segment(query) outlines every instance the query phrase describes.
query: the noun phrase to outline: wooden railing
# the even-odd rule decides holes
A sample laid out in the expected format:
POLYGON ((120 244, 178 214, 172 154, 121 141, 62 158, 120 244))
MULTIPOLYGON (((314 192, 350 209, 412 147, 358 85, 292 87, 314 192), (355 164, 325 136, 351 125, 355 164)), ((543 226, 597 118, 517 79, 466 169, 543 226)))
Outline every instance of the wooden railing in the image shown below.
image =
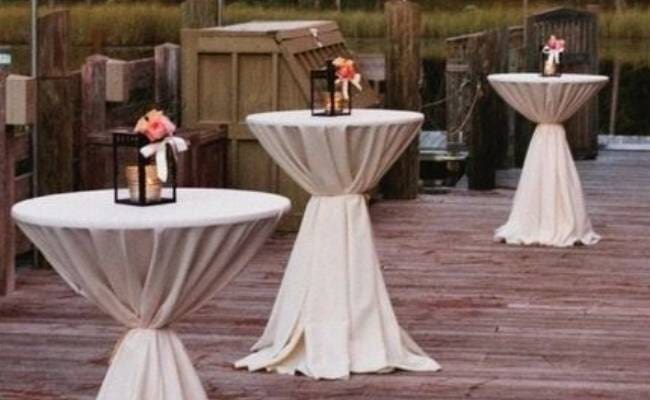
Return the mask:
POLYGON ((32 246, 23 234, 17 232, 11 218, 11 208, 14 203, 31 197, 32 193, 32 184, 34 177, 31 163, 32 157, 32 146, 29 126, 33 124, 35 119, 35 88, 33 79, 14 75, 6 75, 0 71, 0 295, 5 295, 11 292, 15 286, 15 255, 29 252, 32 246))
MULTIPOLYGON (((128 61, 111 59, 101 55, 95 55, 88 58, 81 70, 81 126, 79 138, 80 158, 78 187, 84 189, 97 189, 107 187, 112 179, 110 154, 112 131, 130 129, 138 118, 153 107, 164 111, 180 127, 180 97, 179 76, 180 46, 172 44, 164 44, 154 48, 154 57, 128 61)), ((181 129, 176 133, 190 142, 190 151, 179 156, 179 186, 225 186, 226 158, 227 147, 225 125, 212 129, 181 129)))
MULTIPOLYGON (((115 129, 129 129, 142 114, 154 107, 162 109, 180 126, 180 106, 179 77, 180 49, 178 45, 165 44, 155 47, 153 57, 129 61, 112 59, 99 54, 89 57, 79 71, 67 72, 54 84, 50 86, 51 78, 38 79, 47 83, 38 91, 59 90, 58 84, 65 81, 61 107, 70 108, 64 115, 56 115, 53 123, 40 127, 39 136, 45 138, 39 145, 40 163, 56 163, 65 167, 61 174, 69 176, 66 181, 72 181, 72 187, 49 181, 49 175, 38 179, 48 187, 38 194, 49 194, 54 187, 58 191, 106 188, 112 183, 111 136, 115 129), (52 132, 56 123, 68 128, 59 132, 52 132)), ((33 157, 30 125, 45 118, 37 115, 35 79, 5 74, 0 73, 0 163, 0 296, 10 293, 15 287, 15 256, 32 250, 30 242, 13 225, 10 214, 11 207, 17 202, 31 197, 34 177, 32 166, 33 157)), ((223 187, 225 182, 227 143, 225 126, 212 129, 192 130, 179 129, 178 135, 190 141, 190 150, 179 158, 179 186, 223 187)), ((50 107, 37 113, 49 112, 57 113, 50 107)), ((46 92, 44 105, 51 105, 46 92)))

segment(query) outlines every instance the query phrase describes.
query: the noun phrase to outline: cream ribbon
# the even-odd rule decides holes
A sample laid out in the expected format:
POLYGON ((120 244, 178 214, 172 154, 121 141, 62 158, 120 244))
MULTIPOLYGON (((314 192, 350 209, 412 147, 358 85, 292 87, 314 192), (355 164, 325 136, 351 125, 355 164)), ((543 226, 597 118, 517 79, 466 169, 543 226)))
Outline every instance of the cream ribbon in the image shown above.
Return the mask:
POLYGON ((161 141, 149 144, 141 148, 140 153, 146 158, 148 158, 155 154, 156 158, 157 175, 162 182, 166 182, 168 178, 168 170, 167 153, 166 149, 168 144, 171 147, 175 160, 178 153, 188 150, 188 144, 184 139, 173 136, 169 136, 161 141))
POLYGON ((361 75, 357 72, 352 79, 346 79, 338 78, 335 84, 341 84, 342 94, 344 99, 348 100, 350 96, 349 95, 349 84, 351 83, 360 91, 362 90, 361 81, 361 75))
POLYGON ((548 58, 547 61, 554 62, 552 63, 559 64, 560 62, 560 55, 564 50, 563 48, 559 49, 551 49, 547 47, 546 46, 543 50, 544 54, 548 54, 548 58))
POLYGON ((315 40, 318 47, 321 48, 323 47, 323 43, 320 41, 318 28, 310 28, 309 30, 311 34, 315 40))

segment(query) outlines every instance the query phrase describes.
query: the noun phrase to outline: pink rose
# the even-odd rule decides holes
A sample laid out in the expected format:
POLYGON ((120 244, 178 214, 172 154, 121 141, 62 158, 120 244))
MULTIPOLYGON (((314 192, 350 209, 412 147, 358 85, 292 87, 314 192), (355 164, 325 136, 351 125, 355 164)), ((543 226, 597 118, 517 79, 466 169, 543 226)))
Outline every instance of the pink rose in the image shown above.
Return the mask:
POLYGON ((150 141, 157 141, 162 139, 173 134, 175 130, 175 126, 165 115, 160 115, 149 119, 148 127, 145 133, 144 133, 150 141))
POLYGON ((332 62, 337 68, 337 75, 340 79, 345 80, 352 80, 358 72, 356 68, 355 64, 353 60, 347 59, 339 57, 332 62))
POLYGON ((176 129, 176 127, 163 112, 156 110, 152 110, 139 120, 134 130, 138 133, 145 135, 149 140, 153 142, 161 140, 168 136, 173 135, 176 129))
POLYGON ((563 39, 558 39, 555 35, 551 35, 548 41, 546 46, 551 50, 564 50, 565 44, 565 40, 563 39))

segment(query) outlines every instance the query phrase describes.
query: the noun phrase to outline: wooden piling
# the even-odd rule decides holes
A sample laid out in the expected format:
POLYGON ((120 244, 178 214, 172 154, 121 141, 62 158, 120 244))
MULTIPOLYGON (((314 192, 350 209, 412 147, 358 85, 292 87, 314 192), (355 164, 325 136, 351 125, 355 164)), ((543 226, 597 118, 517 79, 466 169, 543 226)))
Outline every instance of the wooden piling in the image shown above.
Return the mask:
POLYGON ((446 77, 448 143, 465 144, 470 152, 466 168, 469 188, 475 190, 490 190, 495 188, 496 169, 508 156, 508 120, 507 109, 487 81, 487 76, 493 73, 504 72, 508 70, 510 32, 506 29, 502 29, 461 36, 447 39, 448 55, 446 77))
POLYGON ((85 188, 90 187, 88 170, 88 153, 89 149, 86 145, 88 141, 88 137, 93 134, 103 133, 106 128, 106 86, 107 66, 108 58, 101 55, 94 55, 87 58, 81 70, 81 131, 79 136, 80 160, 80 173, 81 187, 85 188))
POLYGON ((181 4, 182 24, 183 28, 198 29, 216 26, 216 19, 217 9, 215 0, 187 0, 181 4))
POLYGON ((14 289, 15 253, 15 241, 13 224, 11 218, 10 212, 14 196, 14 171, 15 165, 10 132, 6 127, 5 121, 6 111, 6 98, 5 94, 6 86, 6 73, 0 70, 0 295, 7 295, 14 289))
POLYGON ((39 57, 38 76, 38 116, 39 136, 37 154, 39 168, 38 175, 39 195, 71 191, 74 187, 74 175, 73 171, 74 157, 73 141, 74 111, 71 99, 71 87, 67 61, 70 46, 69 23, 69 13, 66 9, 50 13, 38 18, 39 57))
POLYGON ((168 116, 180 126, 180 50, 180 46, 173 44, 168 43, 155 47, 155 100, 158 105, 165 110, 168 116))
POLYGON ((69 20, 70 16, 68 10, 60 10, 39 17, 38 22, 38 76, 40 78, 58 78, 65 77, 68 72, 68 59, 70 50, 69 33, 69 20))
MULTIPOLYGON (((392 0, 385 3, 385 12, 388 50, 386 56, 386 108, 419 111, 421 110, 420 80, 421 68, 420 43, 421 29, 421 13, 419 5, 410 1, 392 0)), ((381 190, 385 198, 396 199, 413 199, 417 197, 419 184, 419 135, 391 169, 381 183, 381 190)))

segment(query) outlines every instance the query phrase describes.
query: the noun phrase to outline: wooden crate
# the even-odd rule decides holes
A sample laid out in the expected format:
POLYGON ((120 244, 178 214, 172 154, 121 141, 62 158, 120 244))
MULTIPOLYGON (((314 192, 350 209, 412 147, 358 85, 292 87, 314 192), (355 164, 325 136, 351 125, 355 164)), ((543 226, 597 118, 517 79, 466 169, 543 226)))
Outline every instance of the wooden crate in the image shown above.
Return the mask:
MULTIPOLYGON (((309 72, 322 66, 327 59, 338 56, 351 56, 345 44, 343 36, 336 23, 328 21, 278 21, 274 22, 254 22, 224 27, 194 30, 182 30, 182 84, 183 125, 192 128, 206 128, 225 123, 228 127, 229 149, 228 185, 233 187, 279 193, 292 199, 292 213, 281 224, 282 229, 292 230, 297 228, 309 196, 279 169, 258 143, 245 124, 245 116, 258 112, 307 108, 310 88, 309 72)), ((367 107, 377 105, 379 100, 374 90, 365 82, 364 90, 353 98, 354 107, 367 107)))
MULTIPOLYGON (((226 129, 224 125, 214 129, 179 130, 176 135, 189 141, 190 145, 189 150, 179 155, 178 172, 178 187, 225 187, 227 150, 226 129)), ((112 134, 94 134, 87 137, 88 164, 86 182, 89 190, 113 187, 113 171, 112 134)))

